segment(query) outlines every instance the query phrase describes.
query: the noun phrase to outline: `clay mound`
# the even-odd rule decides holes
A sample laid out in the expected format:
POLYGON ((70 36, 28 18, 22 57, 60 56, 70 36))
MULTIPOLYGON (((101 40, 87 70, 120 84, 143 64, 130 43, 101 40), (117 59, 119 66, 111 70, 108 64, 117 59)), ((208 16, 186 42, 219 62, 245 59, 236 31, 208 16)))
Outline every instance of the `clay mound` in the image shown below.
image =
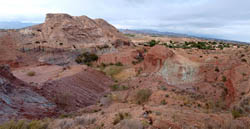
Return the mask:
POLYGON ((55 107, 56 106, 51 103, 45 98, 34 92, 29 85, 20 80, 19 80, 10 73, 9 68, 10 67, 4 66, 0 66, 0 123, 9 120, 13 118, 26 118, 28 119, 46 117, 55 115, 53 114, 55 107))
POLYGON ((88 68, 83 71, 72 76, 62 78, 62 79, 57 80, 45 83, 42 87, 39 91, 37 91, 50 100, 55 102, 57 104, 58 108, 60 108, 66 111, 74 111, 80 108, 94 104, 98 101, 99 97, 103 95, 107 92, 109 91, 109 87, 113 84, 112 80, 102 73, 92 69, 88 68))
POLYGON ((86 16, 71 16, 67 14, 47 14, 46 18, 45 23, 27 28, 23 29, 19 31, 24 37, 27 37, 24 44, 28 43, 47 46, 54 47, 79 48, 90 45, 97 44, 109 44, 114 43, 118 41, 128 42, 128 39, 114 27, 105 21, 101 19, 97 19, 95 20, 91 19, 86 16))

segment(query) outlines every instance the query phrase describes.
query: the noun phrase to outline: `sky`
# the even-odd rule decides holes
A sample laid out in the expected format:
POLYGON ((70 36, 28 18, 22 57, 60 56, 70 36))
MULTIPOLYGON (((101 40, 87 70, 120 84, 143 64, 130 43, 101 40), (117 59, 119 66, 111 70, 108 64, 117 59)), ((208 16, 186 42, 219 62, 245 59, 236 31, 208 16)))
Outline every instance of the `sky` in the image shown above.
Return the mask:
POLYGON ((17 21, 39 23, 43 23, 46 13, 67 13, 76 16, 86 15, 92 18, 102 18, 118 28, 123 29, 151 29, 159 31, 163 31, 209 37, 242 41, 246 42, 250 42, 250 0, 0 0, 0 21, 17 21))

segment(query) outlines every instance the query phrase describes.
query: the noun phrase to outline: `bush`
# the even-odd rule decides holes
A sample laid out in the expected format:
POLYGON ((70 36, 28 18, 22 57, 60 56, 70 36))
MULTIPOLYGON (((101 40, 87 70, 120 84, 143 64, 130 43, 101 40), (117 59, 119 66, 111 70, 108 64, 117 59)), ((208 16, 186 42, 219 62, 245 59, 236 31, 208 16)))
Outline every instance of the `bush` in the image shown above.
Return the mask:
POLYGON ((93 53, 86 52, 82 54, 77 57, 75 61, 79 64, 83 63, 86 64, 91 64, 91 62, 96 61, 98 60, 98 56, 97 55, 93 53))
POLYGON ((1 125, 0 124, 0 129, 46 129, 48 128, 48 124, 47 122, 37 121, 39 120, 34 120, 30 122, 24 121, 26 120, 22 120, 16 121, 12 120, 10 121, 5 123, 1 125))
POLYGON ((29 76, 35 76, 36 74, 36 72, 32 71, 31 71, 26 74, 29 76))
POLYGON ((167 103, 165 99, 164 98, 161 102, 162 105, 166 105, 167 103))
POLYGON ((228 81, 227 80, 227 79, 224 75, 222 78, 223 83, 224 82, 228 81))
POLYGON ((114 65, 118 66, 122 66, 124 65, 120 62, 119 62, 114 65))
POLYGON ((220 48, 222 51, 224 49, 223 45, 219 45, 218 48, 220 48))
POLYGON ((111 88, 112 91, 120 91, 130 89, 126 86, 122 85, 122 86, 115 84, 116 85, 112 85, 111 88))
POLYGON ((152 93, 152 91, 148 89, 142 89, 138 91, 136 95, 136 103, 138 104, 142 104, 148 101, 148 100, 152 93))
POLYGON ((152 47, 159 43, 159 42, 156 41, 156 40, 152 40, 148 43, 150 47, 152 47))
POLYGON ((234 110, 231 111, 231 113, 234 119, 238 118, 242 116, 242 113, 239 111, 234 109, 234 110))

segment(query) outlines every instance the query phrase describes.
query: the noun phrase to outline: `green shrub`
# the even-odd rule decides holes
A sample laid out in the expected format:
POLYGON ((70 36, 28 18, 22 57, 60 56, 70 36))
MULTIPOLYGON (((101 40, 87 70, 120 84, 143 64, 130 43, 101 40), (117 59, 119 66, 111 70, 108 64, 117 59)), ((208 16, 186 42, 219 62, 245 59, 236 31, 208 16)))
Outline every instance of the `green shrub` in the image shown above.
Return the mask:
POLYGON ((36 74, 36 72, 32 71, 31 71, 26 74, 29 76, 35 76, 36 74))
POLYGON ((150 47, 152 47, 159 43, 159 41, 153 40, 152 40, 148 43, 150 47))
POLYGON ((116 85, 112 85, 111 88, 112 91, 120 91, 130 89, 126 86, 122 85, 122 86, 115 84, 116 85))
POLYGON ((149 97, 151 96, 152 92, 150 89, 143 89, 139 90, 136 94, 136 100, 137 104, 142 104, 148 101, 149 97))
POLYGON ((120 62, 118 62, 114 65, 118 66, 122 66, 124 65, 120 62))
POLYGON ((223 45, 219 45, 218 48, 220 48, 222 51, 224 49, 223 45))
POLYGON ((83 64, 81 63, 87 64, 91 64, 91 62, 96 61, 98 60, 98 56, 97 55, 93 53, 86 52, 82 54, 77 57, 75 61, 79 64, 83 64))

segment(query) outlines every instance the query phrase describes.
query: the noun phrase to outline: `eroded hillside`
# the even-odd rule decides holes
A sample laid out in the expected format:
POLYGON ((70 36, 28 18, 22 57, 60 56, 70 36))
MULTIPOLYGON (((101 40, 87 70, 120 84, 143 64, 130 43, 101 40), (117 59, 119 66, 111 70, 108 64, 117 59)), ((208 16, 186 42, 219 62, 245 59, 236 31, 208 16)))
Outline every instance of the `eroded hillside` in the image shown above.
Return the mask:
MULTIPOLYGON (((2 40, 6 43, 11 40, 15 49, 13 55, 22 55, 17 65, 11 66, 13 75, 26 85, 21 86, 35 94, 35 98, 40 97, 53 104, 53 115, 50 120, 43 119, 36 121, 38 125, 45 125, 42 129, 112 129, 120 128, 129 129, 246 129, 250 127, 249 111, 250 67, 249 45, 228 43, 189 38, 147 36, 138 34, 124 35, 102 19, 92 20, 84 16, 76 17, 63 14, 48 14, 45 23, 43 24, 20 30, 5 32, 9 34, 9 40, 2 40), (26 40, 20 43, 16 42, 18 35, 26 40), (24 59, 33 63, 23 65, 24 59), (16 36, 14 41, 12 35, 16 36)), ((24 118, 28 119, 27 124, 31 118, 24 115, 17 115, 16 119, 24 118)), ((32 118, 45 118, 40 116, 34 113, 32 118)), ((4 89, 0 97, 4 98, 6 93, 4 89)), ((9 103, 8 106, 16 107, 16 104, 9 103)), ((4 51, 2 57, 10 55, 4 51)), ((1 99, 5 101, 3 108, 5 112, 6 99, 1 99)), ((12 79, 8 83, 16 83, 12 79)), ((1 116, 4 121, 9 119, 1 116)), ((0 73, 4 78, 6 73, 0 73)), ((23 92, 18 94, 22 98, 23 92)), ((1 127, 8 127, 7 123, 1 127)), ((18 59, 13 58, 14 63, 18 59)), ((9 111, 4 113, 8 115, 9 111)))

